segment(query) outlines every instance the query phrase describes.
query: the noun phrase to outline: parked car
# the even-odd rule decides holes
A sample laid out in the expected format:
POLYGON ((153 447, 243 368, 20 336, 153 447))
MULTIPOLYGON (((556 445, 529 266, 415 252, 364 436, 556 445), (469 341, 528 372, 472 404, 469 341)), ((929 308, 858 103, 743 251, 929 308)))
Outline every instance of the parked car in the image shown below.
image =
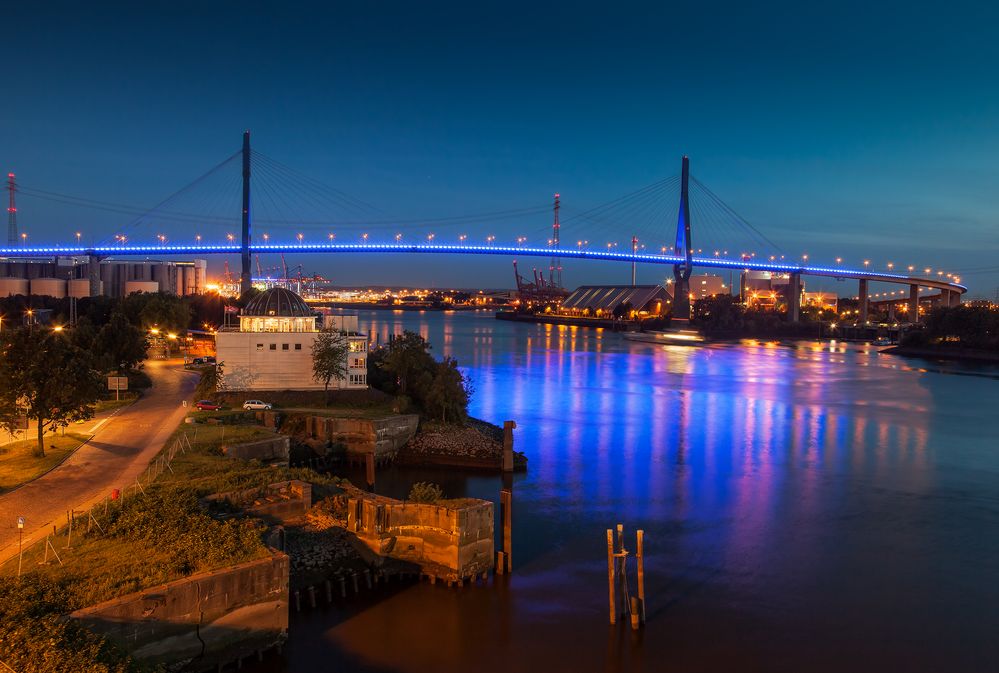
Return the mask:
POLYGON ((246 400, 243 405, 243 409, 248 410, 268 410, 272 409, 272 404, 264 402, 260 400, 246 400))
POLYGON ((198 357, 193 359, 191 364, 197 366, 197 365, 201 365, 205 363, 205 359, 198 357))
POLYGON ((222 409, 222 405, 208 400, 200 400, 194 404, 195 408, 202 411, 216 411, 222 409))
POLYGON ((202 359, 204 359, 205 364, 216 364, 216 360, 215 356, 206 356, 202 359))

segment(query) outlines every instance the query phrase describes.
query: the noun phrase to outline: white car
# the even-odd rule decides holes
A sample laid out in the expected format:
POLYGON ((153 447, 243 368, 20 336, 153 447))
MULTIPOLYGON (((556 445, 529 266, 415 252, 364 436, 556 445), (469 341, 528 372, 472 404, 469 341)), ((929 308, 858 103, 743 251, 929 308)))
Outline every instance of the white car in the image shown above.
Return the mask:
POLYGON ((246 400, 242 406, 244 410, 268 410, 272 409, 272 404, 264 402, 260 400, 246 400))

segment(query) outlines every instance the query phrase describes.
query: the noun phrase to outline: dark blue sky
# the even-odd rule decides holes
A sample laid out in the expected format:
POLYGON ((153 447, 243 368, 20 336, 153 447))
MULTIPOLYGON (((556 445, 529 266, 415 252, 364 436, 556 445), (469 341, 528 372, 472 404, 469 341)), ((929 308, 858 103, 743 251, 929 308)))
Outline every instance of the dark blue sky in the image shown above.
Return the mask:
MULTIPOLYGON (((544 205, 559 190, 570 215, 676 173, 682 153, 691 156, 693 173, 791 256, 806 253, 814 260, 910 264, 962 271, 997 265, 999 196, 999 12, 992 3, 838 3, 821 6, 802 3, 598 4, 594 5, 370 3, 171 3, 35 6, 27 2, 5 9, 0 52, 5 68, 0 130, 0 168, 31 188, 144 207, 153 205, 238 149, 242 129, 252 129, 254 149, 379 208, 382 219, 440 217, 544 205)), ((339 257, 306 259, 306 270, 324 272, 340 283, 512 284, 509 262, 501 258, 339 257)), ((35 241, 108 236, 129 223, 129 215, 74 208, 26 196, 19 202, 21 225, 35 241)), ((543 236, 549 213, 462 227, 469 238, 543 236)), ((359 219, 372 213, 319 211, 286 192, 286 209, 272 183, 271 219, 359 219)), ((175 222, 135 226, 132 238, 219 236, 222 229, 175 222)), ((226 178, 173 208, 184 212, 221 211, 230 186, 226 178)), ((578 264, 566 270, 567 284, 627 279, 625 267, 578 264)), ((993 295, 999 272, 963 274, 974 293, 993 295)), ((407 236, 452 235, 456 228, 402 224, 407 236)), ((622 221, 618 232, 593 235, 625 242, 634 228, 622 221)), ((343 226, 337 234, 348 239, 360 230, 343 226)), ((667 240, 676 217, 661 222, 667 240)), ((322 237, 327 228, 313 227, 306 235, 322 237)), ((268 210, 256 191, 257 215, 268 210)), ((657 280, 650 268, 641 279, 657 280)))

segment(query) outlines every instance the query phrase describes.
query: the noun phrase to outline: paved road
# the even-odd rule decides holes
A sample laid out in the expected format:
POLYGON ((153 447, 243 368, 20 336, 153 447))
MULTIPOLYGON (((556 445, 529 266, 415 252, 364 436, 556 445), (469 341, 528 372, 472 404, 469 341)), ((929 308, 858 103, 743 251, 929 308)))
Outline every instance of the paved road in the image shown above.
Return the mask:
POLYGON ((105 422, 97 430, 92 439, 58 467, 39 478, 0 497, 0 563, 17 554, 17 516, 26 517, 25 545, 51 531, 53 524, 62 525, 69 509, 85 509, 102 500, 114 488, 120 488, 135 481, 181 422, 187 410, 181 402, 190 398, 197 383, 196 375, 184 371, 180 360, 159 361, 149 360, 144 369, 152 378, 153 386, 142 398, 105 422))

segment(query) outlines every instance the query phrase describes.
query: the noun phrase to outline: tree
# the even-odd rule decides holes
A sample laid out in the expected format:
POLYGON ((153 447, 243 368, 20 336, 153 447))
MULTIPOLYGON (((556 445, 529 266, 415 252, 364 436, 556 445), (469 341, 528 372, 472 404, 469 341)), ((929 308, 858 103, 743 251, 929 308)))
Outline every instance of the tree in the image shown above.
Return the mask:
POLYGON ((225 387, 224 363, 218 363, 213 365, 209 365, 200 369, 200 378, 195 390, 195 394, 196 398, 200 399, 208 397, 225 387))
POLYGON ((442 361, 436 364, 434 373, 424 396, 424 407, 428 415, 439 416, 442 422, 463 422, 467 416, 467 407, 471 393, 471 388, 470 384, 458 367, 456 359, 446 356, 442 361))
POLYGON ((382 368, 394 376, 397 382, 399 392, 403 395, 407 394, 409 386, 414 383, 421 373, 430 373, 434 372, 435 362, 429 352, 430 346, 426 340, 417 333, 407 330, 390 341, 381 360, 382 368))
POLYGON ((349 348, 347 340, 339 329, 331 326, 320 330, 312 346, 313 372, 315 379, 323 383, 327 405, 329 384, 334 379, 344 379, 347 373, 347 360, 349 348))
POLYGON ((18 416, 25 415, 37 421, 37 455, 44 456, 44 432, 48 429, 67 425, 71 422, 93 418, 95 404, 103 393, 101 377, 95 369, 92 353, 73 344, 65 333, 52 331, 42 328, 21 328, 5 332, 0 355, 0 425, 10 432, 16 429, 18 416))
POLYGON ((101 369, 105 371, 110 371, 115 369, 126 370, 132 369, 140 362, 146 358, 148 344, 145 333, 140 329, 129 322, 125 314, 117 310, 112 313, 108 322, 99 331, 93 341, 93 352, 101 369))

